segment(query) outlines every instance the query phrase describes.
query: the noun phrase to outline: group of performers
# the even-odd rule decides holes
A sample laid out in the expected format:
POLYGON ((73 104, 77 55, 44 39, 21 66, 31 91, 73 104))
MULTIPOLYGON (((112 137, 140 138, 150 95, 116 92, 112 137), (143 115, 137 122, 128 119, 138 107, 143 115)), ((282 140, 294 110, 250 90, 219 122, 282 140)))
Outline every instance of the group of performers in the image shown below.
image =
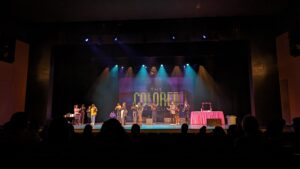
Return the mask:
MULTIPOLYGON (((130 109, 132 110, 132 122, 135 123, 142 124, 143 118, 143 114, 145 107, 145 106, 149 106, 151 110, 153 124, 157 122, 158 104, 154 103, 146 104, 141 103, 143 102, 137 102, 139 103, 134 103, 132 104, 130 109)), ((126 123, 126 118, 128 114, 128 112, 127 107, 125 102, 123 102, 122 105, 118 102, 115 108, 116 113, 116 117, 120 122, 123 125, 127 124, 126 123)), ((172 101, 167 109, 170 112, 171 116, 171 123, 174 124, 180 124, 180 119, 179 115, 180 111, 180 106, 176 104, 172 101)), ((189 123, 190 117, 190 106, 186 100, 183 105, 181 110, 185 115, 186 124, 187 123, 189 123)))
POLYGON ((93 125, 95 124, 96 117, 98 110, 98 108, 94 105, 96 104, 93 104, 86 109, 85 105, 83 103, 79 109, 79 107, 78 105, 74 105, 74 124, 77 125, 81 124, 85 124, 85 116, 89 117, 90 121, 90 124, 93 125))
MULTIPOLYGON (((180 107, 177 105, 172 101, 168 108, 167 109, 169 112, 170 110, 171 118, 171 123, 174 124, 180 124, 180 117, 179 115, 180 111, 180 107)), ((190 117, 190 106, 187 101, 185 101, 182 109, 182 112, 184 112, 185 116, 186 123, 189 123, 190 117)))
MULTIPOLYGON (((78 105, 74 105, 74 124, 77 125, 81 124, 85 124, 85 121, 88 121, 85 117, 89 117, 90 121, 89 119, 90 124, 93 125, 95 124, 96 117, 98 110, 98 108, 93 104, 86 109, 85 105, 83 103, 80 108, 78 105)), ((156 103, 144 104, 141 102, 137 102, 139 103, 133 103, 130 108, 132 112, 132 121, 135 125, 135 123, 142 124, 143 118, 143 114, 145 107, 145 106, 149 106, 151 110, 152 119, 153 123, 156 123, 157 121, 158 106, 156 103)), ((185 117, 186 123, 189 123, 190 117, 190 106, 186 100, 182 106, 177 105, 172 101, 168 107, 167 109, 170 113, 171 117, 171 124, 180 124, 180 117, 179 115, 180 111, 184 113, 185 117)), ((113 116, 113 118, 115 117, 123 126, 124 124, 125 126, 128 113, 127 105, 124 101, 122 104, 118 103, 115 107, 115 116, 113 116)))

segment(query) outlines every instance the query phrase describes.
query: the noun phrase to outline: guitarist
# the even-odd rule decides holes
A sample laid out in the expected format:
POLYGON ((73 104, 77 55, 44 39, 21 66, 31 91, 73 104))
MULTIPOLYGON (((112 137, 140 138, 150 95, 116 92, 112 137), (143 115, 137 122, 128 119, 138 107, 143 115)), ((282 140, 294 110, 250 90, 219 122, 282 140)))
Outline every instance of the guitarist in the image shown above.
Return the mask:
POLYGON ((157 109, 158 105, 153 102, 150 104, 151 111, 152 113, 152 117, 153 123, 156 123, 157 121, 157 109))
POLYGON ((174 102, 173 100, 169 106, 170 107, 166 109, 169 110, 171 115, 171 124, 176 124, 177 123, 176 116, 176 112, 178 112, 178 108, 174 103, 174 102))

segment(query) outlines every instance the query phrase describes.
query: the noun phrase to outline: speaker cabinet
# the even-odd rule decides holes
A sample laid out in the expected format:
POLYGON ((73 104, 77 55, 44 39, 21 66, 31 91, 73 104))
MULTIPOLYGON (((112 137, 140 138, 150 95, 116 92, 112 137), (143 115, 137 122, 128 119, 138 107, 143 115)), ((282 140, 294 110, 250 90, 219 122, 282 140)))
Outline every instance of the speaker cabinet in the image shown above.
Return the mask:
POLYGON ((222 126, 222 122, 221 119, 207 119, 207 126, 222 126))

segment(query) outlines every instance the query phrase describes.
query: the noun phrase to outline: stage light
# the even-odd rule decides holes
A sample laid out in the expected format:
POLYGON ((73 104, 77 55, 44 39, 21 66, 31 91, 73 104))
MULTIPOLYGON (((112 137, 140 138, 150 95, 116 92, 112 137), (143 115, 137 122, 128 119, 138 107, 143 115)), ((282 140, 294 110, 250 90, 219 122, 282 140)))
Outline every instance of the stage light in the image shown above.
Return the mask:
POLYGON ((173 34, 172 39, 172 40, 176 40, 176 38, 173 34))
POLYGON ((114 41, 117 42, 118 41, 118 37, 114 37, 114 41))
POLYGON ((88 42, 89 40, 89 38, 85 38, 85 40, 83 41, 88 42))
POLYGON ((162 67, 163 67, 163 64, 159 65, 162 67))
POLYGON ((124 69, 123 65, 121 68, 122 69, 124 69))
POLYGON ((115 65, 115 67, 118 67, 118 65, 115 65))
POLYGON ((143 67, 145 67, 144 63, 142 66, 143 67))
POLYGON ((190 66, 188 62, 186 65, 186 66, 190 66))
POLYGON ((203 40, 204 39, 207 39, 207 36, 206 35, 202 35, 203 40))

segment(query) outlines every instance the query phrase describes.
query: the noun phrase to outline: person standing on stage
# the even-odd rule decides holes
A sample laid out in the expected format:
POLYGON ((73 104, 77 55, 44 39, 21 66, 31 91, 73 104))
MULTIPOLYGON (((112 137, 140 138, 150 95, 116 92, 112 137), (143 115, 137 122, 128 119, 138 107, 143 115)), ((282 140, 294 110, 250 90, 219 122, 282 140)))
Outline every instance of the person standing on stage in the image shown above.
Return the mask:
POLYGON ((128 111, 126 105, 125 101, 124 103, 123 101, 121 108, 121 124, 124 125, 125 125, 126 121, 126 119, 128 111))
POLYGON ((143 102, 139 102, 137 107, 138 119, 138 124, 141 125, 142 125, 142 116, 144 108, 143 104, 141 103, 143 102))
POLYGON ((84 104, 82 104, 81 109, 81 124, 85 124, 85 116, 86 108, 84 104))
POLYGON ((75 125, 79 125, 80 124, 81 116, 80 111, 82 110, 77 106, 79 105, 74 105, 74 115, 75 125))
POLYGON ((117 119, 121 124, 121 111, 122 107, 120 103, 117 103, 116 108, 115 106, 115 110, 117 115, 117 119))
POLYGON ((136 124, 137 122, 137 112, 138 104, 137 104, 134 102, 131 107, 132 113, 133 123, 136 124))
POLYGON ((186 122, 188 125, 190 122, 190 106, 186 100, 185 100, 182 111, 184 113, 186 122))
POLYGON ((154 123, 158 122, 157 121, 157 109, 158 105, 153 102, 150 104, 152 115, 153 124, 154 123))
POLYGON ((171 122, 172 124, 176 124, 177 123, 176 118, 176 113, 177 107, 174 103, 174 102, 173 100, 169 106, 170 107, 166 109, 169 110, 171 114, 171 122))
POLYGON ((96 116, 98 111, 97 107, 93 104, 90 106, 90 112, 91 120, 91 124, 92 126, 95 125, 96 116))

